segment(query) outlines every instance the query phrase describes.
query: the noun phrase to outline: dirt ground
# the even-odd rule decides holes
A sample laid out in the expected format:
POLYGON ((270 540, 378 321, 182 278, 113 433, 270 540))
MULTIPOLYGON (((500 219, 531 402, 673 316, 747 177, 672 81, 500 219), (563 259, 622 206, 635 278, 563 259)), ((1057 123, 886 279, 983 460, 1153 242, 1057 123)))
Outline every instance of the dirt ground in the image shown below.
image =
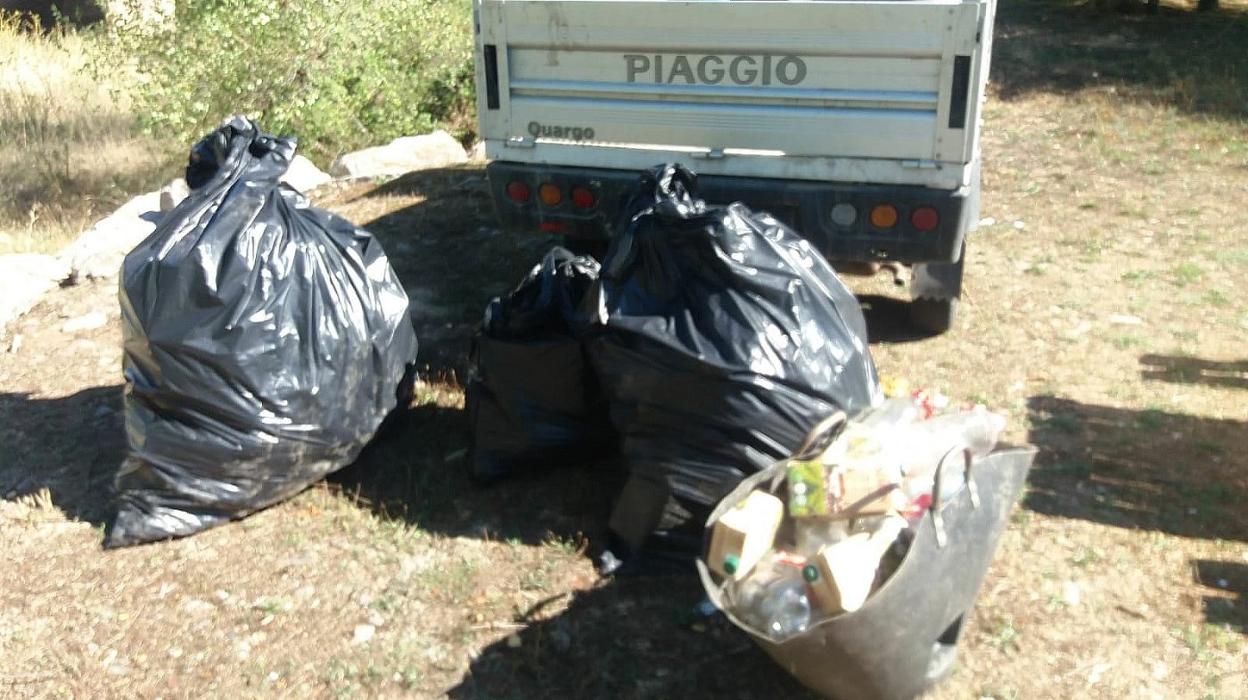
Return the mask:
MULTIPOLYGON (((174 697, 727 698, 808 697, 804 691, 723 620, 693 613, 702 591, 692 578, 599 579, 588 556, 601 539, 617 475, 607 464, 533 475, 481 490, 462 477, 465 436, 459 383, 469 337, 488 297, 506 291, 552 241, 496 232, 480 168, 468 166, 321 193, 320 202, 376 232, 414 298, 424 378, 416 405, 354 465, 285 504, 185 540, 108 552, 100 549, 113 475, 125 451, 115 284, 91 282, 54 291, 0 343, 0 697, 174 697), (91 313, 102 326, 65 330, 91 313)), ((1220 34, 1192 31, 1169 43, 1156 41, 1162 23, 1190 21, 1176 16, 1095 18, 1004 6, 985 130, 984 223, 969 243, 965 299, 955 331, 936 338, 915 338, 902 323, 904 304, 884 280, 853 280, 868 313, 873 351, 880 370, 1009 412, 1011 442, 1036 444, 1040 454, 963 637, 958 668, 931 698, 1248 698, 1248 272, 1248 244, 1240 224, 1248 197, 1248 128, 1221 90, 1160 99, 1160 92, 1222 75, 1188 56, 1194 46, 1245 45, 1248 27, 1243 14, 1227 14, 1220 34), (1140 79, 1131 66, 1166 60, 1173 70, 1165 86, 1140 79)), ((1226 50, 1240 82, 1245 59, 1226 50)))

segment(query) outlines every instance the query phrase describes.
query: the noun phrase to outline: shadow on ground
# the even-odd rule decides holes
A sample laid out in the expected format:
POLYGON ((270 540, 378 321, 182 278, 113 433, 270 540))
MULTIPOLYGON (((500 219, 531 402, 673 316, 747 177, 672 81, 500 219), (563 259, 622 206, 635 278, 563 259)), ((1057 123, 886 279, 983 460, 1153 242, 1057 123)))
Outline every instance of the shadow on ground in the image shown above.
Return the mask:
POLYGON ((1140 357, 1142 379, 1149 381, 1159 381, 1184 384, 1198 384, 1217 387, 1248 389, 1248 360, 1240 361, 1212 361, 1193 357, 1149 354, 1140 357))
POLYGON ((482 167, 474 165, 457 168, 433 169, 411 173, 330 206, 378 237, 412 300, 412 316, 420 344, 420 361, 426 374, 461 373, 466 366, 470 338, 489 300, 512 289, 549 248, 559 243, 559 238, 546 235, 518 235, 499 231, 482 167))
POLYGON ((1000 98, 1008 100, 1039 92, 1070 93, 1088 89, 1110 90, 1121 99, 1166 103, 1187 112, 1242 120, 1248 98, 1248 50, 1248 7, 1238 3, 1215 12, 1196 12, 1163 6, 1160 15, 1099 11, 1092 7, 1051 0, 1007 0, 1000 3, 994 37, 992 77, 1000 98))
POLYGON ((1028 509, 1051 515, 1083 519, 1118 527, 1158 531, 1186 537, 1248 541, 1248 511, 1242 506, 1248 499, 1248 425, 1240 421, 1199 417, 1157 410, 1136 411, 1088 404, 1050 396, 1037 396, 1028 401, 1032 428, 1029 441, 1041 449, 1029 481, 1030 487, 1024 503, 1028 509))
POLYGON ((881 295, 863 295, 858 298, 866 320, 869 343, 900 343, 917 341, 932 337, 936 334, 919 329, 911 322, 909 314, 909 301, 881 295))
POLYGON ((0 393, 0 493, 5 500, 13 500, 48 489, 53 503, 72 519, 101 524, 110 516, 113 480, 126 450, 121 386, 104 386, 84 390, 66 397, 53 399, 32 399, 27 394, 0 393))
POLYGON ((447 693, 456 700, 495 698, 795 698, 814 698, 723 617, 703 618, 692 607, 703 596, 696 578, 621 579, 599 588, 577 594, 566 610, 554 618, 537 621, 518 619, 516 623, 530 623, 518 633, 519 648, 504 640, 487 647, 473 663, 461 682, 447 693))
POLYGON ((1209 593, 1203 596, 1203 606, 1206 623, 1218 625, 1227 625, 1243 634, 1248 635, 1248 564, 1210 560, 1193 560, 1194 579, 1196 583, 1204 587, 1209 593))
POLYGON ((354 464, 332 475, 329 480, 384 517, 397 518, 438 534, 539 544, 554 539, 578 544, 602 542, 606 519, 622 479, 613 463, 604 463, 519 474, 490 485, 479 485, 469 481, 466 462, 467 422, 462 409, 428 404, 400 413, 354 464))

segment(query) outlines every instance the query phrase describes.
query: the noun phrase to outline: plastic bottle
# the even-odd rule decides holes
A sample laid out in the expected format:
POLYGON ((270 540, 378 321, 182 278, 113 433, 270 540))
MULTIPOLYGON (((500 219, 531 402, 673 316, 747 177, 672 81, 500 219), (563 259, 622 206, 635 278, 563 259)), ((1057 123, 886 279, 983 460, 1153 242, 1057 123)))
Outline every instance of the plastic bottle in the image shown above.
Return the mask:
POLYGON ((811 618, 811 606, 806 583, 801 573, 806 562, 805 558, 785 552, 771 552, 757 565, 749 577, 737 583, 732 590, 730 601, 733 613, 752 628, 779 642, 808 628, 811 618))
POLYGON ((758 617, 765 621, 765 632, 775 640, 781 640, 808 629, 811 617, 811 607, 807 591, 807 585, 798 571, 796 576, 777 579, 767 587, 766 593, 758 607, 758 617))
POLYGON ((858 420, 861 424, 885 429, 914 422, 920 418, 920 408, 914 399, 910 397, 889 398, 878 406, 867 413, 858 420))
POLYGON ((902 465, 904 492, 914 502, 932 494, 936 470, 948 454, 945 470, 941 474, 941 499, 953 498, 964 486, 964 472, 961 451, 968 450, 976 457, 986 456, 993 450, 1005 425, 1005 417, 978 407, 972 410, 938 416, 928 420, 915 423, 909 427, 902 465))

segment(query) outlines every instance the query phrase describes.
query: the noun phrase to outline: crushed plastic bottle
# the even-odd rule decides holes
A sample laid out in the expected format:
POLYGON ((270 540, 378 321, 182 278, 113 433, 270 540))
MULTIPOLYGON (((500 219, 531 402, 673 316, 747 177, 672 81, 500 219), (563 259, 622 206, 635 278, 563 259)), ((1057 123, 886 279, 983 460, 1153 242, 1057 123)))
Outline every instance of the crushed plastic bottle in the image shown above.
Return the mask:
POLYGON ((780 641, 806 630, 811 622, 812 610, 806 582, 801 574, 806 562, 805 558, 784 551, 773 551, 767 555, 747 578, 739 582, 732 588, 729 598, 732 612, 746 624, 776 641, 780 641))
POLYGON ((780 640, 806 630, 809 625, 811 617, 811 608, 807 592, 807 584, 800 576, 795 578, 786 577, 775 581, 767 587, 766 593, 758 607, 759 617, 765 621, 765 631, 774 639, 780 640))
POLYGON ((916 422, 909 426, 902 463, 903 491, 912 502, 930 502, 937 468, 948 455, 949 463, 941 475, 941 500, 951 498, 963 488, 965 475, 959 453, 969 450, 974 457, 987 456, 994 448, 1005 426, 1005 417, 980 407, 971 410, 937 416, 929 420, 916 422))

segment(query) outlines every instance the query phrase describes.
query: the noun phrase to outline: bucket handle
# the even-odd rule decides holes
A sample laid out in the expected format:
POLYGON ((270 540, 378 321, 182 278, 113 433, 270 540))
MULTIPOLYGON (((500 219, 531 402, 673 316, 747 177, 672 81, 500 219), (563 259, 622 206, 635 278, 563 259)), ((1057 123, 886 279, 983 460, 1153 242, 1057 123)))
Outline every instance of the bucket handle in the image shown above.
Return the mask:
POLYGON ((941 512, 943 506, 941 494, 942 476, 951 456, 957 453, 961 453, 963 460, 963 480, 973 508, 978 509, 980 505, 980 500, 977 487, 972 477, 975 456, 968 446, 955 446, 944 455, 938 464, 934 475, 932 491, 932 502, 929 509, 933 522, 935 535, 938 547, 943 548, 947 542, 947 536, 941 512))
POLYGON ((811 429, 802 443, 794 452, 790 459, 801 460, 808 460, 813 459, 825 451, 841 428, 847 423, 847 415, 842 411, 837 411, 819 422, 811 429))

